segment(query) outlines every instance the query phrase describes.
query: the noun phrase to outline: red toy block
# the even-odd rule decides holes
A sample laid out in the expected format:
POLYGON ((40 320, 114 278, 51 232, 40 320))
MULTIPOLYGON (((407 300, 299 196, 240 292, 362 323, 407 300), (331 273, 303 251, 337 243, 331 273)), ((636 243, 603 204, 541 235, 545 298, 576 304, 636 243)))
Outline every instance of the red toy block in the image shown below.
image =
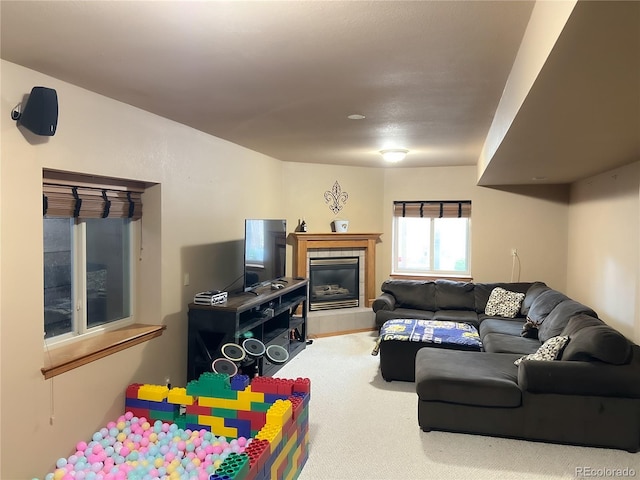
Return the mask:
POLYGON ((237 413, 237 419, 248 420, 251 422, 251 430, 260 430, 266 423, 266 412, 248 411, 243 411, 239 410, 237 413))
POLYGON ((198 401, 196 399, 192 405, 186 405, 185 413, 187 414, 200 415, 211 416, 212 412, 212 407, 200 406, 198 401))
POLYGON ((151 419, 150 413, 150 409, 133 408, 129 407, 128 406, 127 411, 129 411, 135 416, 139 418, 142 418, 151 419))
POLYGON ((127 387, 125 396, 128 398, 138 399, 138 391, 140 387, 142 384, 135 383, 133 384, 132 384, 127 387))
POLYGON ((290 395, 293 393, 293 389, 294 381, 289 379, 277 379, 279 380, 278 385, 278 391, 277 393, 281 395, 290 395))
POLYGON ((310 379, 308 378, 304 378, 298 377, 294 382, 293 388, 293 392, 297 392, 310 393, 310 379))

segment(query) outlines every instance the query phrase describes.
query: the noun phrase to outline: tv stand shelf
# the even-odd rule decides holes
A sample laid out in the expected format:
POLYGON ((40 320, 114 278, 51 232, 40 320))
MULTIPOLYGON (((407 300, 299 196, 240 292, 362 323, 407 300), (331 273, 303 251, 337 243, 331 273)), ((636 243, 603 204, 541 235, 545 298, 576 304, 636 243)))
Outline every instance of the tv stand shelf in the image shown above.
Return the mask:
MULTIPOLYGON (((259 287, 251 292, 229 294, 226 303, 209 306, 189 304, 188 321, 188 350, 187 381, 196 379, 201 373, 212 370, 211 365, 214 359, 223 357, 221 350, 222 346, 228 343, 242 344, 245 338, 254 338, 263 342, 265 346, 278 345, 286 349, 291 359, 306 347, 307 333, 306 323, 307 319, 308 281, 286 277, 281 280, 285 288, 272 290, 270 285, 259 287)), ((257 359, 253 359, 250 366, 246 360, 238 364, 239 370, 245 369, 263 376, 271 376, 281 368, 282 364, 273 363, 266 354, 257 359)))

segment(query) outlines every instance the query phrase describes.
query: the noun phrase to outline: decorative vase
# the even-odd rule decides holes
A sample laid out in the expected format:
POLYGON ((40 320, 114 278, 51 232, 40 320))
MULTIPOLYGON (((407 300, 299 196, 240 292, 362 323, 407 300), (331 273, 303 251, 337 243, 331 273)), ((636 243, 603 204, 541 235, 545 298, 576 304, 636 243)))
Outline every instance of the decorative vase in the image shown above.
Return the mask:
POLYGON ((348 230, 349 221, 347 220, 334 220, 333 223, 333 228, 334 232, 339 233, 346 233, 348 230))

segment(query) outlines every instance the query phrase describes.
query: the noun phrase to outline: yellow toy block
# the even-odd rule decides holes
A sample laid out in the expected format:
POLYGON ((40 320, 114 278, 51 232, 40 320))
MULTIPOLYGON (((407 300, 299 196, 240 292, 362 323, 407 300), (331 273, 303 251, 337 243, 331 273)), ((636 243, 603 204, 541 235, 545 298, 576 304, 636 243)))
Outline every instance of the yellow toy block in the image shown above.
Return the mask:
POLYGON ((207 416, 203 415, 198 415, 198 423, 202 425, 206 425, 210 427, 212 433, 217 436, 224 436, 230 438, 238 438, 237 428, 233 427, 228 427, 224 425, 224 419, 220 417, 207 416))
POLYGON ((273 423, 278 425, 282 427, 286 425, 291 420, 292 416, 292 403, 288 400, 277 400, 269 409, 266 414, 266 423, 269 424, 273 423))
POLYGON ((193 405, 194 401, 194 397, 186 394, 186 388, 173 387, 168 393, 168 397, 167 399, 168 403, 182 405, 193 405))
POLYGON ((273 453, 276 449, 282 440, 282 429, 280 426, 271 424, 265 424, 255 437, 257 439, 262 439, 270 441, 270 452, 273 453))
POLYGON ((250 401, 244 400, 233 400, 220 398, 206 397, 198 397, 198 401, 199 405, 207 407, 218 408, 241 410, 246 411, 250 411, 251 404, 250 401))
POLYGON ((145 384, 140 386, 138 390, 138 400, 144 400, 160 402, 167 398, 169 390, 167 386, 153 385, 145 384))
POLYGON ((253 402, 260 403, 264 403, 264 393, 260 392, 251 392, 251 387, 249 384, 244 391, 238 393, 238 400, 253 402))

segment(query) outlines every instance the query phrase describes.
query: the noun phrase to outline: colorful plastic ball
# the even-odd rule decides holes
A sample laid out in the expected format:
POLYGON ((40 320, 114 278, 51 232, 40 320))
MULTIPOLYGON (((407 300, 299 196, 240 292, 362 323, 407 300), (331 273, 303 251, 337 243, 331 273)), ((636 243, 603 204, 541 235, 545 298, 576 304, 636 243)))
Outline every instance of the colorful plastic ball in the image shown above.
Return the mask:
POLYGON ((59 458, 56 462, 56 464, 57 468, 61 469, 64 468, 67 464, 67 459, 65 458, 59 458))

